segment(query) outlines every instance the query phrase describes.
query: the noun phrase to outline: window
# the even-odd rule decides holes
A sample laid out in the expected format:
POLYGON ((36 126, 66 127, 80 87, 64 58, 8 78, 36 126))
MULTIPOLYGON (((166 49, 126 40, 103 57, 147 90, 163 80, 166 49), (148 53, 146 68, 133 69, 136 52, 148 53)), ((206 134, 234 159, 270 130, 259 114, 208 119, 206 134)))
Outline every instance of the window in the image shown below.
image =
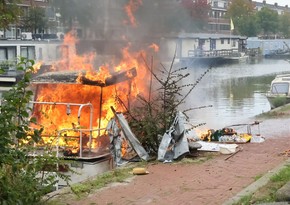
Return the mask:
POLYGON ((16 60, 16 47, 12 46, 10 47, 0 47, 0 59, 1 61, 6 60, 12 60, 12 61, 16 60))
POLYGON ((43 54, 41 46, 39 49, 39 60, 43 60, 43 54))
POLYGON ((221 44, 224 44, 224 39, 221 39, 221 44))
POLYGON ((235 47, 236 47, 236 40, 232 40, 232 46, 235 47))
POLYGON ((21 46, 20 49, 20 56, 31 60, 35 60, 35 47, 33 46, 21 46))
POLYGON ((229 30, 229 26, 227 25, 225 25, 221 24, 220 26, 220 30, 227 31, 229 30))
POLYGON ((228 44, 230 44, 230 39, 226 39, 228 40, 228 44))
POLYGON ((210 39, 210 50, 212 50, 216 49, 216 39, 210 39))
POLYGON ((278 94, 287 94, 289 89, 289 84, 287 83, 275 83, 272 85, 271 92, 271 93, 278 94))
POLYGON ((216 12, 215 10, 214 14, 214 18, 218 18, 219 16, 219 12, 216 12))
POLYGON ((8 59, 7 52, 7 48, 0 48, 0 61, 7 60, 8 59))
POLYGON ((10 46, 8 47, 0 47, 0 66, 1 68, 6 70, 10 69, 10 67, 15 65, 16 61, 16 47, 14 46, 10 46))

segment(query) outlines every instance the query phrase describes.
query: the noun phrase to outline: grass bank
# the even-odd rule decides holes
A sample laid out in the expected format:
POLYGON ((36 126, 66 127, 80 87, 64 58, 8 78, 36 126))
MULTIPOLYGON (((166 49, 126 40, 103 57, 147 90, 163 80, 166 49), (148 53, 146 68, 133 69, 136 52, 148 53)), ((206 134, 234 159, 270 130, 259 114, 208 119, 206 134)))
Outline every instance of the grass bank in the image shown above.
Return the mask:
POLYGON ((287 165, 276 174, 272 176, 267 184, 260 188, 254 193, 243 197, 236 203, 233 205, 239 205, 256 204, 265 203, 276 202, 277 198, 276 194, 278 190, 288 182, 290 181, 290 165, 287 165))
POLYGON ((285 118, 290 117, 290 104, 286 104, 286 105, 273 109, 269 111, 256 116, 257 119, 263 119, 280 118, 285 118))

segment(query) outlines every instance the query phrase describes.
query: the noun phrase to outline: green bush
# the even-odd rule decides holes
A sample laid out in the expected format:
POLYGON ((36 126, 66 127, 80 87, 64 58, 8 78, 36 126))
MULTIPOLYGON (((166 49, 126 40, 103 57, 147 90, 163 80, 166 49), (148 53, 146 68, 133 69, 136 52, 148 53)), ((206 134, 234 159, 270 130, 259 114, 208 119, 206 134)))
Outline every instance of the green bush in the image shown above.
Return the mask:
POLYGON ((48 148, 38 155, 34 146, 41 138, 42 128, 34 129, 30 126, 37 124, 36 119, 30 118, 29 114, 31 110, 28 105, 34 93, 29 88, 31 77, 32 77, 34 61, 22 58, 17 69, 23 73, 22 79, 8 91, 2 94, 3 96, 0 111, 0 134, 1 138, 0 143, 0 204, 9 204, 14 205, 21 204, 36 204, 40 203, 42 196, 54 189, 57 182, 58 177, 63 177, 58 171, 58 166, 62 161, 48 148), (47 170, 47 166, 53 169, 47 170))
POLYGON ((285 105, 287 102, 287 97, 285 96, 279 96, 281 97, 276 97, 275 100, 274 98, 272 103, 275 107, 279 107, 285 105))

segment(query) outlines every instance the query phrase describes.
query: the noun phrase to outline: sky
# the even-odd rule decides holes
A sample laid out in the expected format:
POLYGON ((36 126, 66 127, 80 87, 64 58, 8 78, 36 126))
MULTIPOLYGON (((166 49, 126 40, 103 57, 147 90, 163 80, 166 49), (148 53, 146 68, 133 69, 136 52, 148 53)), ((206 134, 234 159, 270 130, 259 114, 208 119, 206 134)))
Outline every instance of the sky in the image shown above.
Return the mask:
MULTIPOLYGON (((288 5, 290 8, 290 1, 288 0, 266 0, 266 3, 271 4, 278 3, 278 5, 283 6, 288 5)), ((257 2, 263 2, 263 0, 254 0, 257 2)))

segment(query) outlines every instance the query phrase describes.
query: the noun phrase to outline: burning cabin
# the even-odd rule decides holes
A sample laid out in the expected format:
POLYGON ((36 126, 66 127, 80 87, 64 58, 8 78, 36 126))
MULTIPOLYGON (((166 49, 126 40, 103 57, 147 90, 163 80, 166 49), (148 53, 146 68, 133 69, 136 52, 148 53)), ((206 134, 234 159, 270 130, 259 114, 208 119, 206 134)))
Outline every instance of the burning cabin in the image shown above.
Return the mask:
POLYGON ((126 71, 115 73, 102 79, 100 78, 87 78, 85 72, 76 72, 72 71, 58 72, 47 72, 34 77, 31 86, 35 94, 34 99, 31 103, 32 109, 32 116, 36 117, 38 123, 44 127, 44 130, 41 142, 37 145, 40 151, 43 146, 52 146, 55 150, 58 156, 71 161, 70 167, 74 167, 75 171, 82 174, 71 176, 73 183, 81 181, 86 178, 108 170, 112 168, 111 154, 109 148, 110 141, 105 131, 106 126, 111 117, 115 114, 110 110, 110 106, 118 107, 117 103, 123 103, 128 102, 125 106, 129 107, 130 90, 132 81, 137 75, 136 67, 126 71), (122 95, 118 95, 117 86, 122 87, 122 95))

